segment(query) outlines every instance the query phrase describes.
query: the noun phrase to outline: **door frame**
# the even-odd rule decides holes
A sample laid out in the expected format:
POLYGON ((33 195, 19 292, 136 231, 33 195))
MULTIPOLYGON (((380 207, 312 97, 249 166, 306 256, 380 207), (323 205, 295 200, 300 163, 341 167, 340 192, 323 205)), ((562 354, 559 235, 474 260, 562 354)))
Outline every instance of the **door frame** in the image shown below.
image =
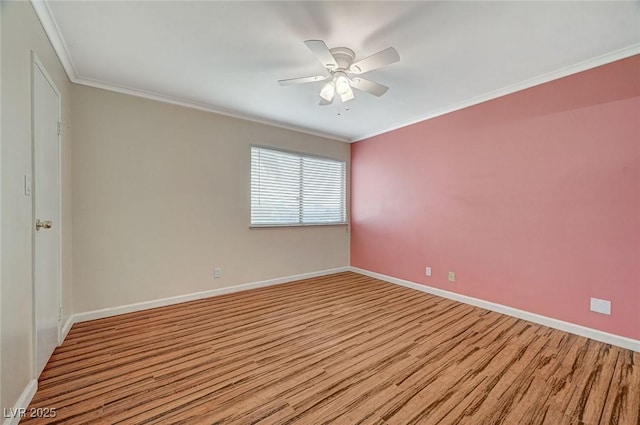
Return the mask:
MULTIPOLYGON (((58 111, 57 119, 60 124, 62 120, 62 96, 50 75, 34 51, 31 51, 31 162, 32 206, 31 230, 32 240, 32 284, 33 294, 32 301, 33 339, 33 370, 35 376, 37 368, 37 334, 36 311, 36 232, 35 228, 37 187, 35 187, 36 166, 35 161, 35 84, 36 72, 40 71, 58 97, 57 107, 58 111)), ((61 132, 60 130, 57 138, 58 164, 58 172, 56 177, 58 181, 58 222, 53 228, 58 234, 58 246, 57 259, 58 269, 56 287, 58 314, 57 345, 62 344, 62 244, 62 155, 61 132)))

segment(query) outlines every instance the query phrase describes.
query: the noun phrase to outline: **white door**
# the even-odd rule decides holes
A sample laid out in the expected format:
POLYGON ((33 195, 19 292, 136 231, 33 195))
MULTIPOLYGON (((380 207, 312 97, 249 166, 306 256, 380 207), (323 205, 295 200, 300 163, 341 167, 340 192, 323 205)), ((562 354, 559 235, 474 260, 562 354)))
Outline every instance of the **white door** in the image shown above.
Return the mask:
POLYGON ((40 374, 58 344, 60 304, 60 238, 59 141, 60 97, 58 91, 41 64, 34 55, 33 60, 33 120, 34 150, 34 183, 33 187, 34 205, 34 238, 35 242, 34 263, 35 353, 36 379, 40 374))

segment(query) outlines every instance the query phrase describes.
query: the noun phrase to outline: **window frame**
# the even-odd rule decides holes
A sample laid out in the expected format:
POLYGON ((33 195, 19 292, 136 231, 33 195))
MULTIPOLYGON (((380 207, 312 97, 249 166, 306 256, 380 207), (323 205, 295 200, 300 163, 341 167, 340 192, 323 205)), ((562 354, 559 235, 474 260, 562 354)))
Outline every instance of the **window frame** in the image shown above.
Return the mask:
POLYGON ((335 158, 291 150, 265 145, 255 144, 251 144, 249 151, 249 229, 287 228, 316 227, 345 226, 349 226, 349 161, 335 158), (252 223, 252 201, 251 197, 253 188, 252 183, 252 152, 253 148, 269 150, 297 156, 302 158, 306 158, 320 160, 326 160, 344 164, 344 222, 310 223, 285 223, 279 224, 275 223, 267 224, 256 224, 252 223))

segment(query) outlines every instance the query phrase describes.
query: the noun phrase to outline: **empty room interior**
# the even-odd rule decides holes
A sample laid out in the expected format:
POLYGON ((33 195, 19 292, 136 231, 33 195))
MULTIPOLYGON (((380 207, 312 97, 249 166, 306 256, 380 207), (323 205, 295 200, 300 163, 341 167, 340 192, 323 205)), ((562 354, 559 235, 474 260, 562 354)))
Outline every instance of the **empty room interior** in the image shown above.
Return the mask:
POLYGON ((640 425, 640 7, 638 1, 407 1, 0 1, 0 223, 0 396, 3 424, 320 424, 355 425, 461 424, 640 425))

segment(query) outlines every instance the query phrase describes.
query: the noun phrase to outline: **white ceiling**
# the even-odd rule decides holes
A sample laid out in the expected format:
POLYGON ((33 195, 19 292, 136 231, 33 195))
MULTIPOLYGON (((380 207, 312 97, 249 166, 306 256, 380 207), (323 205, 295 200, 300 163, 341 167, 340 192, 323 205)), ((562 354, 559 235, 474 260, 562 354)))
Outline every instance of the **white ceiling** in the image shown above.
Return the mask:
POLYGON ((605 63, 640 53, 640 1, 505 2, 461 2, 337 1, 333 2, 213 1, 58 1, 32 2, 72 81, 187 105, 349 141, 357 140, 605 63), (344 105, 350 108, 338 115, 340 104, 320 107, 318 94, 322 83, 280 87, 276 80, 322 74, 325 69, 302 42, 308 39, 323 39, 329 47, 345 46, 355 50, 357 60, 393 45, 402 57, 399 63, 368 73, 363 76, 391 87, 381 99, 356 91, 356 99, 344 105))

